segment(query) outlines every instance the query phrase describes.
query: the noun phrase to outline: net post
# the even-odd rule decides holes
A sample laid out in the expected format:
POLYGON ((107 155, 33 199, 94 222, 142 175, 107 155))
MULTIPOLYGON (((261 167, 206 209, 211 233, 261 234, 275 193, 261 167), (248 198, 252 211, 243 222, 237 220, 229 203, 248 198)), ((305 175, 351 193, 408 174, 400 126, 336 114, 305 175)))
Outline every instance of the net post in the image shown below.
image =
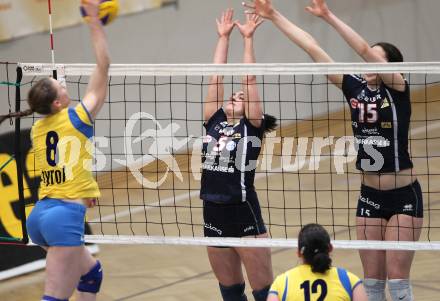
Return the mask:
MULTIPOLYGON (((23 175, 24 177, 23 168, 23 161, 24 163, 21 147, 21 125, 20 118, 16 118, 15 127, 15 134, 14 151, 16 160, 17 174, 17 180, 18 192, 20 207, 20 217, 22 225, 22 231, 23 237, 21 241, 23 244, 27 244, 29 242, 26 225, 26 218, 25 203, 24 194, 23 175)), ((20 87, 23 75, 22 69, 19 65, 16 70, 17 73, 16 84, 15 111, 18 112, 21 110, 21 92, 20 87)))

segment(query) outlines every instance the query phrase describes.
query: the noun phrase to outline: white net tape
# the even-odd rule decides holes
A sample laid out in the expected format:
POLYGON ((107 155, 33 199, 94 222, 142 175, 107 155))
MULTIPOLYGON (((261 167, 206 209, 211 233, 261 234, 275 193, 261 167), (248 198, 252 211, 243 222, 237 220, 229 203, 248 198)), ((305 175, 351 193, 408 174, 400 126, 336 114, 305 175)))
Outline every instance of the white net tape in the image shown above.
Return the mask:
MULTIPOLYGON (((288 248, 297 247, 298 239, 252 238, 223 238, 201 237, 173 237, 141 236, 106 235, 86 235, 86 242, 101 244, 125 244, 129 245, 133 244, 160 245, 181 245, 204 246, 241 247, 261 247, 288 248)), ((440 250, 440 242, 427 242, 377 241, 371 240, 367 241, 359 240, 333 240, 332 243, 335 248, 342 249, 366 249, 389 250, 421 250, 425 251, 440 250)))
MULTIPOLYGON (((340 63, 328 64, 324 63, 298 64, 196 64, 159 64, 155 65, 149 64, 112 64, 109 73, 112 76, 183 76, 206 75, 228 75, 232 76, 255 75, 303 75, 344 74, 379 73, 387 73, 398 72, 403 73, 436 74, 440 74, 440 62, 425 62, 421 63, 383 63, 377 64, 355 63, 340 63)), ((23 63, 18 64, 23 70, 23 74, 29 76, 52 75, 53 68, 53 64, 23 63)), ((64 68, 66 76, 89 76, 93 71, 95 65, 91 64, 56 64, 57 69, 64 68)))

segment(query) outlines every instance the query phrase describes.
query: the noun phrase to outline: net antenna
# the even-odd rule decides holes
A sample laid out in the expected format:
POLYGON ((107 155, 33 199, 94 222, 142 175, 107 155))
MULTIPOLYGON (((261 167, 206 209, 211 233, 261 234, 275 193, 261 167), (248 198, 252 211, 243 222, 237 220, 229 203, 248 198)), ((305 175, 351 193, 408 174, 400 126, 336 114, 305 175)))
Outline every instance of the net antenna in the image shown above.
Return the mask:
POLYGON ((55 64, 54 42, 53 33, 52 14, 52 5, 51 0, 48 0, 48 10, 49 22, 50 42, 51 59, 52 67, 52 75, 54 79, 57 79, 57 72, 55 64))

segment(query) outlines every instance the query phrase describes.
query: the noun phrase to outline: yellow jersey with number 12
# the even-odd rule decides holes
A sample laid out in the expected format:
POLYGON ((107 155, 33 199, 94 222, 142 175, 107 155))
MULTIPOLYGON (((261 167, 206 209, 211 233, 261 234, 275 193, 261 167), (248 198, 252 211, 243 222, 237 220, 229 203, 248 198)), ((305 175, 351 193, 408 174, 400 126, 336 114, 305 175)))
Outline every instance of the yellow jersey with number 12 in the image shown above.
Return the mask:
POLYGON ((66 199, 94 198, 100 196, 100 191, 91 171, 92 165, 92 160, 93 146, 90 139, 93 135, 93 131, 92 118, 84 105, 81 103, 73 108, 67 108, 55 114, 46 117, 35 122, 32 128, 31 135, 35 156, 35 169, 41 171, 41 180, 39 192, 39 199, 49 198, 66 199))
POLYGON ((351 301, 354 288, 361 283, 360 279, 353 274, 341 268, 332 267, 325 273, 313 273, 310 265, 303 264, 288 271, 278 276, 275 280, 270 289, 269 294, 276 294, 281 301, 322 301, 326 300, 337 301, 351 301))

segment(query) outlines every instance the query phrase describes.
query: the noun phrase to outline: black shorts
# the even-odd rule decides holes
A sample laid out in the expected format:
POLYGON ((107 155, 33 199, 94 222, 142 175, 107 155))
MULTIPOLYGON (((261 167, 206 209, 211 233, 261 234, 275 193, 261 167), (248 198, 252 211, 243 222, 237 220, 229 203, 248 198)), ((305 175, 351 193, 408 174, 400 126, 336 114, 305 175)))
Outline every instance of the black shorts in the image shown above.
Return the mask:
POLYGON ((379 190, 363 185, 361 187, 361 192, 358 203, 356 216, 368 218, 382 218, 388 220, 394 215, 401 214, 423 218, 423 199, 421 187, 417 179, 415 182, 407 186, 391 190, 379 190))
POLYGON ((267 232, 261 213, 259 202, 252 198, 244 202, 229 204, 225 204, 203 201, 204 231, 205 237, 236 237, 253 236, 266 233, 267 232))

